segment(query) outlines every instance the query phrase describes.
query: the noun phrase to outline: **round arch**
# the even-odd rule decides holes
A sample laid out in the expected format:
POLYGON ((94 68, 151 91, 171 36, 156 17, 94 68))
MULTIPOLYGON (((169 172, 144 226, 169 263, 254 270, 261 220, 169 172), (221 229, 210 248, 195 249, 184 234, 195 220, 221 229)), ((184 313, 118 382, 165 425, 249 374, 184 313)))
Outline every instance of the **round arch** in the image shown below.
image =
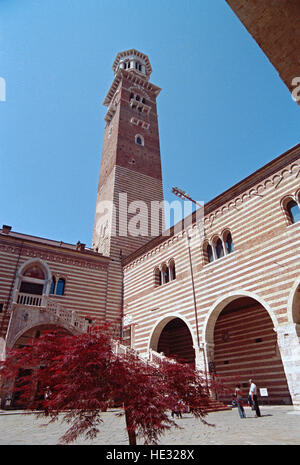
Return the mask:
POLYGON ((287 313, 289 323, 293 323, 300 324, 300 275, 294 282, 293 286, 292 287, 288 298, 287 313))
POLYGON ((160 335, 167 324, 173 320, 177 318, 181 320, 186 325, 190 332, 193 344, 193 348, 196 349, 198 348, 197 340, 193 330, 189 321, 179 313, 175 312, 176 313, 171 313, 164 316, 157 320, 153 328, 149 337, 147 351, 151 350, 149 349, 157 350, 160 335))
POLYGON ((35 330, 37 331, 41 329, 44 330, 53 330, 57 329, 57 330, 61 329, 64 330, 70 334, 74 335, 78 332, 72 327, 66 323, 62 322, 56 323, 58 322, 48 322, 50 323, 35 324, 28 326, 17 333, 7 346, 7 348, 11 348, 10 349, 14 348, 18 341, 27 334, 31 333, 34 329, 35 330))
POLYGON ((268 313, 273 323, 275 332, 277 330, 278 324, 277 320, 270 306, 259 296, 254 293, 246 291, 240 290, 233 293, 227 294, 218 298, 209 311, 204 322, 203 329, 203 342, 213 344, 214 340, 214 328, 217 320, 220 314, 225 307, 232 302, 242 297, 247 297, 251 298, 261 304, 265 309, 268 313))
POLYGON ((19 276, 23 274, 24 270, 29 266, 36 264, 39 264, 44 270, 46 274, 46 280, 51 280, 51 275, 52 277, 51 271, 47 263, 41 259, 39 258, 34 258, 26 260, 18 269, 18 274, 19 276))
POLYGON ((268 402, 276 404, 291 404, 291 399, 278 341, 277 333, 279 326, 273 311, 265 301, 254 293, 246 291, 238 291, 220 297, 213 305, 205 320, 203 337, 205 342, 204 346, 208 363, 207 367, 213 377, 217 377, 223 386, 223 392, 218 391, 219 399, 225 402, 230 402, 230 397, 236 383, 240 383, 243 388, 248 389, 248 380, 254 377, 259 388, 267 388, 269 395, 268 402))

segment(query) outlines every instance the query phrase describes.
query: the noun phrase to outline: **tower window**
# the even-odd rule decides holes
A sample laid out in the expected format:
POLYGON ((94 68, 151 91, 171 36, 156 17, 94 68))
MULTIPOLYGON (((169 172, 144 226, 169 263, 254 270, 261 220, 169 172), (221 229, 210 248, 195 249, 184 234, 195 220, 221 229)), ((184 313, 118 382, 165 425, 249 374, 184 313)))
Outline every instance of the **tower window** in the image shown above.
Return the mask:
POLYGON ((139 135, 136 135, 135 138, 135 143, 139 145, 144 146, 144 140, 143 136, 139 135))

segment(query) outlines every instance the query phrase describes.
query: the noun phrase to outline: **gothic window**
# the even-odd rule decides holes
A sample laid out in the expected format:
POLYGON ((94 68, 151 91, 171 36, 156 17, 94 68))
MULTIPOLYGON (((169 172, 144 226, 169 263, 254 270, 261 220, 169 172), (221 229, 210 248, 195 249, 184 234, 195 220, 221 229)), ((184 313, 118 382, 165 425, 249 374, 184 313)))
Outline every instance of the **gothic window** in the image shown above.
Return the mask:
POLYGON ((44 280, 45 278, 45 276, 43 270, 37 265, 33 265, 26 269, 23 275, 25 277, 37 279, 44 280))
POLYGON ((174 259, 170 259, 168 266, 165 262, 161 267, 156 267, 154 271, 154 282, 155 286, 160 286, 176 279, 176 276, 175 263, 174 259))
POLYGON ((170 279, 171 281, 176 279, 176 275, 175 264, 174 260, 172 259, 169 264, 169 271, 170 279))
POLYGON ((219 258, 220 258, 224 256, 224 251, 222 242, 220 238, 218 238, 215 244, 216 257, 219 258))
POLYGON ((163 283, 165 284, 169 282, 170 281, 169 268, 165 265, 164 265, 162 270, 163 274, 163 283))
POLYGON ((232 237, 230 232, 228 230, 224 235, 224 240, 226 251, 227 254, 232 253, 234 251, 234 247, 232 237))
POLYGON ((291 200, 287 203, 286 208, 291 223, 295 223, 299 221, 300 221, 300 211, 299 206, 295 200, 291 200))
POLYGON ((210 263, 214 261, 213 250, 210 244, 208 244, 207 248, 207 252, 208 262, 210 263))
POLYGON ((42 268, 38 264, 34 264, 27 267, 22 274, 20 284, 19 291, 20 293, 38 295, 42 295, 44 291, 45 281, 45 274, 42 268))
POLYGON ((154 272, 154 276, 155 286, 161 286, 162 284, 162 277, 161 270, 158 268, 156 268, 154 272))
POLYGON ((212 246, 207 242, 205 242, 203 246, 203 250, 204 260, 205 264, 210 263, 214 261, 214 258, 212 246))

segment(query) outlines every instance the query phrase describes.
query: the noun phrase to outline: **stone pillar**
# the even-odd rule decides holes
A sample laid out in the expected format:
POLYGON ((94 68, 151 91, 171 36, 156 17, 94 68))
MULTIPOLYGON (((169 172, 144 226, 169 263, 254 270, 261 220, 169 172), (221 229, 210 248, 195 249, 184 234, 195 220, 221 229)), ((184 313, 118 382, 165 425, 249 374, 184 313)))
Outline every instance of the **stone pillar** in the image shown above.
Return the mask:
POLYGON ((6 348, 5 339, 1 337, 0 338, 0 361, 1 361, 5 360, 5 356, 6 348))
POLYGON ((205 371, 205 360, 203 348, 202 350, 197 346, 193 346, 193 348, 195 352, 195 368, 201 371, 205 371))
POLYGON ((300 324, 290 323, 285 325, 280 325, 277 329, 277 337, 278 345, 281 355, 282 361, 286 376, 292 401, 294 406, 300 408, 300 324))

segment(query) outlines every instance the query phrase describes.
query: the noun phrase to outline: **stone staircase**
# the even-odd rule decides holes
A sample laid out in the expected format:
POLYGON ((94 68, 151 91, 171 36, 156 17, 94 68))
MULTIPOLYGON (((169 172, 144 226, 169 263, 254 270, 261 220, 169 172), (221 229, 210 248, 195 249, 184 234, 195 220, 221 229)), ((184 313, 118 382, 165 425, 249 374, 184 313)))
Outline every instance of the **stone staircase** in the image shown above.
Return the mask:
POLYGON ((232 406, 224 404, 222 402, 212 398, 211 399, 209 408, 204 409, 207 413, 221 411, 232 410, 232 406))
MULTIPOLYGON (((150 349, 148 353, 142 355, 133 349, 121 344, 117 341, 113 341, 113 349, 116 354, 124 354, 128 351, 134 352, 140 359, 153 365, 158 366, 161 361, 168 358, 162 354, 157 352, 152 349, 150 349)), ((220 411, 232 410, 232 405, 227 405, 217 399, 211 398, 210 400, 209 407, 205 408, 206 413, 210 413, 220 411)))

